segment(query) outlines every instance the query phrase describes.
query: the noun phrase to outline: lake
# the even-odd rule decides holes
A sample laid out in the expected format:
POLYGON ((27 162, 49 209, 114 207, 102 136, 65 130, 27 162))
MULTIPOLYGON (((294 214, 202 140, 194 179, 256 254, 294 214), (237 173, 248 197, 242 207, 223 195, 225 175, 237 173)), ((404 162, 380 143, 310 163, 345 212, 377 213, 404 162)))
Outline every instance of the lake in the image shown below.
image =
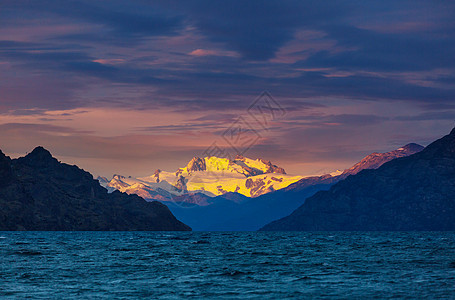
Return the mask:
POLYGON ((455 298, 455 232, 325 232, 321 233, 301 232, 0 232, 0 297, 5 298, 133 298, 221 298, 230 299, 303 298, 455 298))

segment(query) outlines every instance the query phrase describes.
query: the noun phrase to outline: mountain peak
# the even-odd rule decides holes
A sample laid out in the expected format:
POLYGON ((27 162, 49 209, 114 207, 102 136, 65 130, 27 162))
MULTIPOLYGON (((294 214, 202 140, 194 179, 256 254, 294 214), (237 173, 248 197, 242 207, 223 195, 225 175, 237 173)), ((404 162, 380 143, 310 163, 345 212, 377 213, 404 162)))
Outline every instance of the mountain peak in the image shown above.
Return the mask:
POLYGON ((76 166, 58 162, 49 152, 42 147, 37 147, 27 156, 12 160, 0 154, 0 230, 40 230, 49 231, 100 230, 104 231, 113 230, 190 230, 190 228, 176 219, 165 205, 155 202, 149 203, 138 196, 129 195, 121 193, 110 193, 93 180, 93 176, 76 166))
POLYGON ((33 151, 29 154, 27 156, 31 155, 45 157, 52 157, 51 153, 48 150, 41 146, 37 146, 37 147, 33 149, 33 151))
POLYGON ((54 158, 50 152, 43 147, 41 146, 37 146, 39 147, 34 148, 32 152, 28 154, 25 157, 21 158, 19 158, 27 164, 33 166, 44 166, 59 162, 54 158))
POLYGON ((3 150, 0 150, 0 151, 0 160, 2 160, 6 158, 8 157, 1 151, 3 150))
POLYGON ((397 158, 402 157, 408 156, 422 151, 424 147, 415 143, 411 143, 392 151, 383 153, 379 153, 375 152, 367 156, 350 168, 345 170, 342 175, 344 176, 356 174, 362 170, 367 169, 377 169, 385 163, 397 158))
POLYGON ((424 147, 418 144, 414 143, 410 143, 402 147, 397 149, 397 150, 404 151, 413 152, 415 153, 420 151, 424 149, 424 147))
POLYGON ((206 169, 206 164, 205 159, 198 157, 195 156, 188 164, 187 167, 188 172, 203 171, 207 170, 206 169))
POLYGON ((425 148, 422 154, 423 155, 430 157, 436 155, 443 156, 447 156, 451 157, 455 155, 455 128, 451 130, 450 134, 449 134, 438 140, 437 140, 429 145, 425 148))
POLYGON ((268 166, 268 169, 264 172, 269 173, 273 173, 286 174, 285 170, 282 168, 272 164, 271 161, 267 161, 262 159, 260 159, 261 162, 268 166))
MULTIPOLYGON (((270 230, 351 231, 361 230, 366 231, 442 231, 455 229, 455 202, 453 198, 455 191, 454 175, 455 171, 455 130, 451 134, 438 139, 419 152, 401 159, 394 159, 378 168, 349 177, 335 184, 327 191, 321 191, 305 199, 304 203, 289 216, 264 226, 263 230, 270 230)), ((381 155, 387 159, 396 155, 401 155, 404 151, 399 149, 381 155)))

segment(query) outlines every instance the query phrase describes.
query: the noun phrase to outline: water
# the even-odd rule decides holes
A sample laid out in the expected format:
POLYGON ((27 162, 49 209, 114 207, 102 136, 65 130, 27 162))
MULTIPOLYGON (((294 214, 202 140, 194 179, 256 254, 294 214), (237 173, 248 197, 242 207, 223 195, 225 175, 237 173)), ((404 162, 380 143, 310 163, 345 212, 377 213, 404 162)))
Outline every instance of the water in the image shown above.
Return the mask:
POLYGON ((201 232, 180 233, 164 232, 155 233, 143 232, 0 232, 0 297, 5 298, 71 298, 173 298, 180 297, 242 299, 285 298, 417 298, 455 298, 455 233, 283 233, 261 232, 238 233, 220 232, 207 233, 201 232))

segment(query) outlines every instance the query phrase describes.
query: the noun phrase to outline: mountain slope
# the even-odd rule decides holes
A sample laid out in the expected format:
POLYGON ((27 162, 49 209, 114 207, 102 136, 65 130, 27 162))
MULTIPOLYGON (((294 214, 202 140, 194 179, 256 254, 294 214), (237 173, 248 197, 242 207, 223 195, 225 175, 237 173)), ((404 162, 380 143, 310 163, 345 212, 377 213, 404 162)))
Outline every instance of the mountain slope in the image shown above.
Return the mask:
MULTIPOLYGON (((330 174, 305 178, 283 189, 268 193, 255 198, 245 198, 235 202, 225 200, 228 194, 226 194, 213 198, 200 207, 184 205, 180 203, 175 204, 166 202, 171 211, 181 220, 196 230, 242 231, 246 230, 250 231, 257 230, 266 224, 274 220, 281 218, 290 214, 302 204, 306 198, 311 196, 318 191, 329 189, 332 185, 348 176, 349 172, 356 172, 360 169, 355 167, 354 171, 350 168, 336 176, 331 176, 330 174)), ((360 163, 356 164, 364 168, 371 167, 377 167, 381 162, 385 162, 394 158, 414 153, 424 148, 413 143, 414 146, 407 145, 396 150, 389 152, 367 156, 360 163)))
POLYGON ((344 177, 348 177, 346 175, 354 175, 362 170, 367 169, 376 169, 385 163, 394 159, 411 155, 421 151, 425 148, 419 144, 411 143, 392 151, 384 153, 373 153, 367 156, 358 163, 343 172, 342 175, 345 175, 344 177))
POLYGON ((147 202, 138 196, 125 194, 117 191, 110 194, 88 173, 77 167, 58 162, 48 151, 41 147, 37 147, 31 153, 24 157, 12 160, 0 151, 0 230, 192 230, 176 219, 165 205, 158 202, 147 202))
POLYGON ((393 160, 383 165, 378 170, 365 170, 336 184, 328 191, 319 192, 306 200, 304 204, 289 216, 266 225, 262 230, 436 230, 455 230, 455 128, 450 134, 432 143, 422 151, 413 155, 393 160))
POLYGON ((350 168, 344 170, 341 174, 333 176, 329 174, 318 176, 306 177, 290 185, 283 190, 286 191, 296 191, 304 189, 311 186, 320 185, 330 185, 344 179, 350 175, 354 175, 365 169, 377 169, 385 163, 397 158, 404 157, 417 153, 423 150, 423 146, 413 143, 411 143, 392 151, 383 153, 375 152, 366 156, 360 161, 350 168))

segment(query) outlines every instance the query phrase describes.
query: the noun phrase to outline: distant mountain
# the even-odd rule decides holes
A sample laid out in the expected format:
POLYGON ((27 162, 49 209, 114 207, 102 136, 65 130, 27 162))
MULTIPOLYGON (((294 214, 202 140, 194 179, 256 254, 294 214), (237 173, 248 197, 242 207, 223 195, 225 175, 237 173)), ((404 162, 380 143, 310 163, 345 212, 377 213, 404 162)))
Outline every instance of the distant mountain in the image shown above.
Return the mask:
POLYGON ((116 191, 110 194, 93 179, 92 175, 77 167, 61 163, 54 158, 48 151, 41 147, 37 147, 31 153, 24 157, 12 160, 0 151, 0 230, 66 230, 178 230, 187 231, 192 229, 175 218, 166 206, 158 202, 148 202, 136 195, 129 195, 116 191))
POLYGON ((335 174, 327 174, 319 176, 313 176, 304 178, 290 185, 283 190, 286 191, 299 191, 311 186, 320 185, 331 185, 339 181, 344 179, 350 175, 354 175, 365 169, 376 169, 385 163, 397 158, 404 157, 417 153, 423 150, 423 146, 413 143, 411 143, 389 152, 381 153, 373 152, 351 167, 335 174))
POLYGON ((377 168, 383 163, 399 157, 410 155, 424 148, 415 144, 410 144, 393 151, 381 154, 375 153, 367 156, 353 167, 341 172, 304 178, 288 187, 253 198, 248 198, 235 193, 230 193, 211 198, 201 199, 199 195, 197 201, 190 197, 186 198, 194 205, 182 204, 178 197, 173 199, 178 203, 164 202, 179 219, 188 224, 195 230, 212 230, 233 231, 256 230, 270 222, 288 215, 301 205, 306 198, 321 190, 327 190, 334 184, 352 174, 359 172, 363 168, 377 168))
POLYGON ((356 175, 350 176, 331 187, 329 191, 322 191, 307 199, 304 204, 290 215, 267 225, 261 230, 321 230, 325 231, 338 230, 383 230, 387 231, 412 230, 436 231, 443 230, 455 230, 455 128, 450 134, 434 142, 421 151, 413 155, 396 159, 385 164, 376 170, 363 170, 356 175))
POLYGON ((411 155, 421 151, 425 148, 420 145, 414 143, 410 143, 393 151, 384 153, 372 153, 350 168, 345 170, 341 175, 354 175, 362 170, 367 169, 376 169, 385 163, 394 159, 411 155))
POLYGON ((223 195, 227 193, 236 193, 251 197, 256 197, 285 187, 304 177, 287 175, 284 169, 262 159, 253 160, 239 155, 233 160, 211 156, 202 158, 195 157, 189 161, 186 167, 180 168, 175 172, 169 172, 157 170, 150 176, 138 178, 134 178, 116 175, 109 181, 102 177, 98 177, 100 184, 110 190, 117 190, 131 194, 136 194, 146 199, 153 199, 163 201, 174 201, 174 196, 183 201, 187 199, 190 203, 194 201, 192 194, 200 193, 212 197, 223 195))

